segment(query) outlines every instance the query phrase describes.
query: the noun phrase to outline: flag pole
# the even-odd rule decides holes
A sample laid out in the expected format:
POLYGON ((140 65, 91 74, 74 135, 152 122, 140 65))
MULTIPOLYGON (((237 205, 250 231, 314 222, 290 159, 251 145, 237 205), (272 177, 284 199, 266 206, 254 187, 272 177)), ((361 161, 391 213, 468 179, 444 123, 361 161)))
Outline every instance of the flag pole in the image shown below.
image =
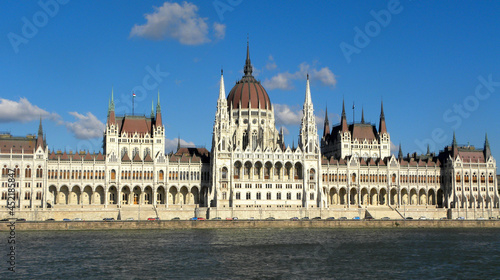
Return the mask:
POLYGON ((135 105, 134 100, 135 102, 135 94, 133 91, 132 100, 133 98, 132 102, 133 100, 132 116, 134 116, 134 111, 135 105))

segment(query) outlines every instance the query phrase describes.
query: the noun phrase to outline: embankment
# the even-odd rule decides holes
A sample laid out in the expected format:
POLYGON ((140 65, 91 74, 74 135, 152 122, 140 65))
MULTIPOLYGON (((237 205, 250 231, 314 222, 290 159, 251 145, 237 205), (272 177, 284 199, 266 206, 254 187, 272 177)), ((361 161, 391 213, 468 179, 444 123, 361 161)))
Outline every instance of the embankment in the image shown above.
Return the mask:
MULTIPOLYGON (((243 220, 229 221, 223 220, 187 221, 181 220, 179 221, 74 221, 66 222, 58 221, 36 222, 15 222, 15 229, 19 231, 65 230, 131 230, 154 229, 213 229, 230 228, 235 229, 239 228, 243 229, 258 228, 500 228, 500 220, 362 220, 358 221, 352 220, 301 220, 297 221, 285 220, 243 220)), ((5 231, 9 230, 9 222, 0 222, 0 231, 5 231)))

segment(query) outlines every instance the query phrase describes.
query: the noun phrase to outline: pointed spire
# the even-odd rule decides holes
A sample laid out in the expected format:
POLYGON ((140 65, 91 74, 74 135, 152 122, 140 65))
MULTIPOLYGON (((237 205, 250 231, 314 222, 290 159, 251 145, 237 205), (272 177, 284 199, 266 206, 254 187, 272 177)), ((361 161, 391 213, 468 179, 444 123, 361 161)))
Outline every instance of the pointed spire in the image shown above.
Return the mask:
POLYGON ((430 147, 428 143, 427 146, 427 155, 430 155, 430 147))
POLYGON ((401 161, 403 159, 403 155, 401 143, 399 145, 398 159, 401 161))
POLYGON ((323 132, 323 137, 325 137, 330 134, 328 115, 327 107, 326 106, 325 113, 324 127, 323 132))
POLYGON ((485 137, 484 152, 485 160, 489 160, 487 159, 491 156, 491 152, 489 143, 487 135, 487 134, 486 132, 485 137))
POLYGON ((154 112, 154 100, 152 100, 151 115, 151 119, 153 119, 155 115, 154 112))
POLYGON ((310 89, 309 74, 307 74, 306 89, 305 103, 308 104, 312 103, 311 102, 311 94, 310 89))
POLYGON ((110 111, 114 111, 115 110, 114 99, 114 91, 112 86, 111 100, 109 108, 110 111))
POLYGON ((362 107, 361 122, 363 125, 365 123, 364 116, 364 108, 362 107))
POLYGON ((116 122, 115 117, 115 113, 114 96, 114 91, 112 86, 112 88, 111 99, 109 103, 108 113, 108 117, 107 121, 108 125, 113 124, 116 122))
POLYGON ((342 107, 341 122, 341 131, 344 132, 348 131, 347 118, 346 120, 345 104, 343 99, 342 107))
POLYGON ((44 146, 43 130, 42 125, 42 118, 40 117, 39 128, 38 130, 38 134, 36 142, 36 147, 42 147, 43 150, 44 146))
POLYGON ((386 133, 387 133, 386 123, 385 120, 385 116, 383 108, 383 100, 381 103, 381 110, 379 126, 379 134, 386 133))
POLYGON ((42 120, 42 119, 40 116, 39 123, 38 136, 43 136, 42 120))
POLYGON ((157 104, 156 110, 157 112, 161 112, 160 100, 160 96, 159 89, 158 89, 157 104))
POLYGON ((162 126, 161 105, 160 107, 160 98, 159 89, 158 91, 157 104, 156 108, 156 112, 155 123, 156 127, 158 127, 162 126))
POLYGON ((181 147, 180 137, 180 133, 178 136, 178 140, 177 151, 179 151, 181 147))
POLYGON ((244 72, 245 76, 252 76, 253 69, 251 63, 249 51, 249 41, 247 36, 247 51, 246 60, 244 68, 244 72))
POLYGON ((221 68, 221 74, 220 85, 219 100, 225 99, 225 90, 223 74, 223 70, 221 68))
POLYGON ((453 139, 452 146, 455 147, 457 146, 456 136, 455 135, 455 130, 453 133, 453 139))

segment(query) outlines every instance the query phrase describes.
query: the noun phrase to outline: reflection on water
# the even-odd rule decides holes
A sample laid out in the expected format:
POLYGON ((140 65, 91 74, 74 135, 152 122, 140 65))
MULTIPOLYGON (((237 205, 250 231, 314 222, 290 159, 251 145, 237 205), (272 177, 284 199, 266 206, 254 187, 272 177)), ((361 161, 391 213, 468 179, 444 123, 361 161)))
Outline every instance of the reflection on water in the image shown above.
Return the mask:
MULTIPOLYGON (((70 231, 17 232, 17 268, 16 277, 26 279, 125 279, 164 278, 183 279, 216 278, 260 279, 264 278, 283 279, 323 278, 350 279, 384 279, 473 278, 488 279, 500 277, 500 229, 273 229, 210 229, 201 230, 70 231)), ((4 267, 0 278, 5 279, 12 276, 4 267)))

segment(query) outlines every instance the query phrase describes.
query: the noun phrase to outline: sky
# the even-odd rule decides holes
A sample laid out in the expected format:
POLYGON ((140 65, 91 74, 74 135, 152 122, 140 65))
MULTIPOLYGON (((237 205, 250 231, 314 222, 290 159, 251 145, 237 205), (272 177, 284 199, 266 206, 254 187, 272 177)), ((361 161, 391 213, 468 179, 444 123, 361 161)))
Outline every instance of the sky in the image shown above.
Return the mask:
POLYGON ((339 123, 343 99, 346 105, 348 122, 360 121, 362 108, 367 122, 378 124, 382 100, 394 153, 400 143, 404 153, 424 153, 428 148, 436 153, 451 143, 454 131, 458 143, 482 148, 487 133, 493 156, 500 158, 499 106, 500 102, 500 39, 500 2, 494 1, 288 1, 284 2, 264 1, 223 0, 189 2, 40 0, 36 1, 1 1, 0 48, 3 64, 0 70, 2 89, 0 96, 0 131, 19 136, 37 133, 40 116, 50 150, 100 150, 112 89, 117 115, 132 114, 132 92, 136 93, 134 114, 150 116, 152 101, 156 107, 158 91, 166 133, 167 152, 175 149, 179 136, 182 144, 210 147, 220 80, 220 69, 224 70, 226 94, 242 76, 248 38, 254 75, 264 85, 274 106, 277 127, 284 127, 287 146, 297 142, 306 82, 306 73, 310 75, 312 98, 321 138, 326 107, 331 126, 339 123))

